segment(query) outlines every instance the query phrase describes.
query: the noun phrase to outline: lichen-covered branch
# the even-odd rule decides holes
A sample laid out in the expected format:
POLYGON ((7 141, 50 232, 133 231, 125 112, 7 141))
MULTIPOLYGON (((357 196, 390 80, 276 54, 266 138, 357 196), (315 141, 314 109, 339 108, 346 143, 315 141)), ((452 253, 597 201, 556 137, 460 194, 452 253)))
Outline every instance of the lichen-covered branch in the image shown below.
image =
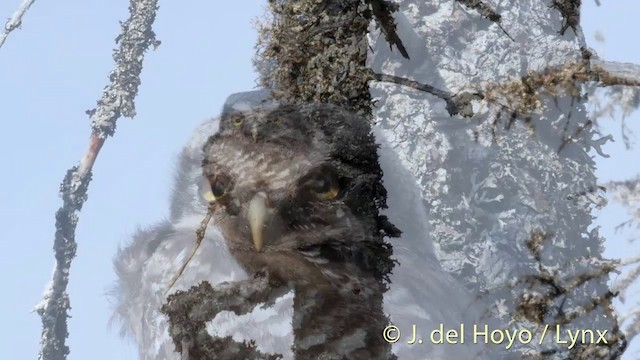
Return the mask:
POLYGON ((87 190, 92 176, 91 171, 98 155, 107 137, 114 134, 116 122, 122 115, 132 118, 135 114, 134 101, 140 82, 140 76, 144 54, 150 45, 158 44, 151 28, 157 12, 157 0, 132 0, 129 7, 130 16, 122 25, 122 32, 116 39, 120 47, 114 51, 115 68, 110 75, 110 84, 106 86, 96 108, 87 112, 91 118, 92 129, 89 146, 79 164, 68 170, 60 189, 63 204, 56 213, 56 229, 54 241, 55 266, 51 281, 44 294, 43 299, 36 308, 42 320, 43 325, 39 358, 46 360, 64 360, 69 353, 69 348, 65 343, 68 336, 67 321, 70 304, 67 288, 71 263, 76 251, 75 231, 78 220, 78 214, 87 198, 87 190))
POLYGON ((473 93, 465 92, 454 94, 436 87, 398 76, 371 72, 370 76, 373 81, 394 83, 431 94, 445 101, 448 113, 452 116, 459 114, 464 117, 474 116, 471 101, 484 99, 492 104, 521 116, 540 110, 541 102, 541 92, 546 91, 553 94, 567 93, 576 96, 580 93, 580 85, 589 82, 596 82, 600 86, 613 86, 617 85, 632 86, 640 86, 640 65, 591 59, 587 61, 582 61, 559 67, 548 68, 540 72, 532 72, 517 80, 499 84, 488 85, 484 90, 479 90, 473 93))
MULTIPOLYGON (((537 269, 535 274, 525 274, 508 286, 511 290, 517 289, 517 303, 512 319, 529 321, 541 327, 546 326, 552 329, 557 327, 570 326, 577 318, 586 316, 590 313, 598 309, 608 317, 615 318, 612 303, 612 299, 617 295, 617 291, 607 290, 600 294, 596 293, 582 302, 569 305, 567 299, 573 296, 581 290, 590 286, 604 279, 612 272, 616 272, 621 262, 614 260, 606 260, 595 257, 590 257, 581 260, 589 263, 589 269, 583 272, 574 272, 573 267, 577 265, 577 261, 550 268, 547 264, 549 259, 542 256, 545 247, 550 245, 554 234, 539 230, 531 231, 529 239, 524 243, 535 260, 537 269)), ((629 342, 616 323, 602 335, 606 339, 602 343, 584 344, 574 350, 572 354, 576 354, 574 358, 595 358, 599 359, 612 358, 617 358, 624 352, 629 342)), ((561 353, 563 349, 560 345, 548 340, 542 353, 548 354, 561 353)))
POLYGON ((14 13, 7 21, 4 26, 3 32, 0 35, 0 48, 3 46, 10 33, 14 30, 20 27, 22 23, 22 19, 26 13, 35 1, 36 0, 23 0, 18 9, 14 13))
POLYGON ((546 68, 542 71, 532 72, 516 80, 504 83, 487 85, 483 90, 478 92, 479 96, 491 103, 520 116, 527 116, 531 113, 542 111, 542 94, 544 93, 555 96, 566 95, 580 97, 582 92, 581 85, 590 82, 594 82, 599 86, 640 86, 640 65, 592 59, 567 64, 563 66, 546 68))
POLYGON ((168 297, 168 301, 162 308, 162 312, 168 316, 170 325, 169 332, 173 339, 176 346, 176 351, 182 353, 183 357, 187 354, 190 360, 207 359, 225 359, 233 360, 256 359, 264 360, 278 359, 280 355, 263 354, 256 350, 254 344, 235 342, 231 337, 215 338, 208 334, 206 327, 207 322, 214 319, 217 314, 223 311, 231 311, 238 315, 246 314, 261 303, 270 303, 289 290, 286 286, 267 273, 262 273, 249 280, 229 283, 223 283, 214 288, 206 281, 185 291, 178 291, 168 297), (185 350, 185 344, 190 348, 185 350))
POLYGON ((335 104, 369 117, 371 113, 371 97, 369 93, 369 70, 366 66, 368 47, 367 35, 369 25, 373 18, 369 5, 359 0, 339 1, 324 0, 326 1, 278 1, 270 2, 271 10, 275 17, 272 24, 266 24, 261 30, 263 43, 259 44, 262 50, 260 54, 261 61, 278 64, 270 72, 261 74, 263 85, 272 88, 275 97, 279 100, 298 103, 322 102, 335 104), (344 24, 338 27, 332 24, 344 24))

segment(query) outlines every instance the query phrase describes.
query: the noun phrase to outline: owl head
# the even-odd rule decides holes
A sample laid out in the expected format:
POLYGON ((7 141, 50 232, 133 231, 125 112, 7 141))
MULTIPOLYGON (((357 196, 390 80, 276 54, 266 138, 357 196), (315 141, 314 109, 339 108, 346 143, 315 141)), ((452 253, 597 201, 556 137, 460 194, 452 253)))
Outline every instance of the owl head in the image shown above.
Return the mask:
POLYGON ((385 206, 385 190, 381 183, 382 172, 377 161, 377 148, 368 123, 363 119, 334 105, 325 104, 288 105, 250 111, 235 111, 221 116, 219 132, 211 137, 204 146, 203 172, 205 180, 203 195, 212 205, 214 222, 219 226, 232 250, 268 253, 281 252, 301 252, 318 254, 330 260, 354 260, 380 276, 386 275, 393 266, 389 257, 391 248, 383 239, 385 228, 377 211, 385 206))

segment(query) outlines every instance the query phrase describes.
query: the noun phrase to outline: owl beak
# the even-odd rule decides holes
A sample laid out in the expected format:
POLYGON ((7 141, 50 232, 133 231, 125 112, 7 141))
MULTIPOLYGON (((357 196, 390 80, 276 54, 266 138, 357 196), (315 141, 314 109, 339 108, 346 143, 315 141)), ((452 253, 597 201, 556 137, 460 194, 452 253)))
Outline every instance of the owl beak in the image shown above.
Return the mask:
POLYGON ((251 130, 251 135, 254 143, 257 142, 258 130, 257 124, 254 124, 251 130))
POLYGON ((248 219, 251 231, 252 238, 255 249, 257 252, 261 252, 264 244, 264 232, 270 210, 267 207, 267 198, 265 192, 259 192, 255 194, 250 203, 248 211, 248 219))

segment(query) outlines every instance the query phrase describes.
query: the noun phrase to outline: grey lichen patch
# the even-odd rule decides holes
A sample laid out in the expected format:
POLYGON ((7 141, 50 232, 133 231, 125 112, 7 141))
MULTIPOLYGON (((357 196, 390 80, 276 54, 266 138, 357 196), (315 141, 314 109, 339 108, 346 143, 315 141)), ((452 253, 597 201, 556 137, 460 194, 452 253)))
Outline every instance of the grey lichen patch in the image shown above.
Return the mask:
POLYGON ((214 318, 219 313, 223 311, 231 311, 239 315, 250 312, 258 304, 271 301, 286 292, 274 279, 264 273, 252 279, 234 283, 224 283, 217 286, 215 291, 207 281, 194 286, 187 291, 178 291, 168 297, 168 302, 163 306, 161 311, 169 317, 170 328, 169 332, 174 341, 177 353, 188 354, 188 359, 194 360, 203 359, 238 359, 275 360, 283 357, 279 354, 264 354, 257 350, 254 342, 236 342, 229 336, 222 338, 209 335, 206 328, 206 323, 214 318))
POLYGON ((260 48, 262 49, 259 61, 277 63, 270 72, 263 74, 262 84, 273 87, 275 97, 281 100, 306 103, 313 102, 333 103, 369 116, 371 103, 368 84, 370 77, 366 64, 368 45, 366 36, 372 16, 368 4, 358 1, 337 1, 303 0, 301 1, 271 1, 270 6, 273 13, 272 24, 263 24, 260 48))
POLYGON ((539 113, 543 111, 543 95, 559 96, 566 95, 579 98, 582 93, 581 86, 582 82, 591 80, 587 62, 579 61, 574 63, 559 67, 548 68, 541 72, 531 72, 519 79, 504 83, 491 85, 487 86, 483 92, 485 99, 491 103, 504 104, 507 108, 520 115, 525 116, 534 113, 539 113))

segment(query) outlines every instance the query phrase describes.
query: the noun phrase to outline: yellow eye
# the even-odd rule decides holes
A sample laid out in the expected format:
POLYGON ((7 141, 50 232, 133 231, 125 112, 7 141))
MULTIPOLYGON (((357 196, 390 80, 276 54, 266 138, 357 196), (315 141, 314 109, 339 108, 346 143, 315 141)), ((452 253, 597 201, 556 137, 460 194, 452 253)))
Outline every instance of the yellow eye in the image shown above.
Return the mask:
POLYGON ((231 118, 231 123, 234 127, 238 127, 242 124, 243 120, 243 118, 239 116, 238 116, 231 118))
POLYGON ((310 179, 307 183, 309 187, 319 198, 328 200, 336 198, 340 192, 340 188, 337 179, 333 176, 326 174, 317 174, 310 179))
POLYGON ((210 181, 204 177, 203 182, 201 189, 201 195, 206 201, 210 203, 218 201, 223 198, 224 198, 227 193, 227 186, 225 181, 219 177, 217 177, 210 181))

